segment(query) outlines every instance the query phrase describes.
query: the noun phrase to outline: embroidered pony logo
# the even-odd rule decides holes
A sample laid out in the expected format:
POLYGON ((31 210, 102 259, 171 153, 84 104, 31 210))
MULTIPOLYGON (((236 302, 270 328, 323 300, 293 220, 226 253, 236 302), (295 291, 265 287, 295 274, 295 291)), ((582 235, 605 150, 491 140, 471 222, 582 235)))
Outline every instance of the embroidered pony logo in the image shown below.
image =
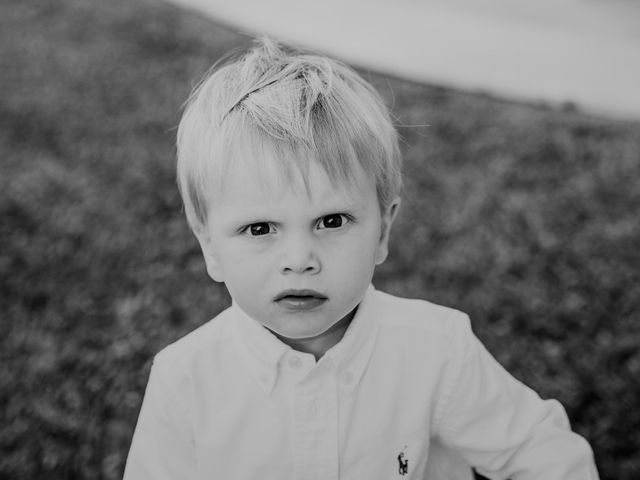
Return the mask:
POLYGON ((401 451, 397 457, 398 463, 398 473, 402 476, 407 475, 408 473, 408 462, 409 462, 408 458, 404 458, 406 457, 405 451, 407 447, 405 446, 403 450, 404 451, 401 451))

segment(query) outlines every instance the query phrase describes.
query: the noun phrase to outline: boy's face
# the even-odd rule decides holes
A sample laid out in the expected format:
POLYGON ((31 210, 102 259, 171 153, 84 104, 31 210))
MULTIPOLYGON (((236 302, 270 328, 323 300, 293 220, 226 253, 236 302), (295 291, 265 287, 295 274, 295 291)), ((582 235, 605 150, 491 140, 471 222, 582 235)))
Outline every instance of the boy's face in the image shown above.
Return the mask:
POLYGON ((237 305, 248 315, 279 336, 292 339, 312 339, 319 336, 342 319, 349 316, 361 300, 372 278, 375 265, 382 263, 387 255, 388 234, 400 199, 381 214, 374 181, 362 171, 357 172, 353 185, 335 186, 321 167, 312 164, 309 170, 306 187, 303 179, 296 174, 288 184, 269 174, 258 174, 248 168, 232 168, 225 178, 223 190, 214 196, 209 206, 208 226, 198 235, 206 260, 209 274, 214 280, 224 282, 237 305))

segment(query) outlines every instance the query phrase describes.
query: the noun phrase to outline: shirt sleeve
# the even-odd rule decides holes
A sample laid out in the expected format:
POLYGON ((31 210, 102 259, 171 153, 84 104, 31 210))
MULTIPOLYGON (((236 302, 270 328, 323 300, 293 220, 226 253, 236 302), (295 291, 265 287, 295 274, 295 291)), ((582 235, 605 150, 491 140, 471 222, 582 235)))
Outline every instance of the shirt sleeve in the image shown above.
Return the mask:
POLYGON ((561 404, 554 400, 543 400, 532 390, 512 377, 490 354, 472 332, 467 316, 461 321, 455 321, 453 341, 449 363, 443 382, 442 393, 436 406, 435 433, 442 443, 458 451, 481 474, 493 479, 527 480, 531 479, 560 480, 598 480, 598 475, 590 446, 585 439, 571 431, 567 416, 561 404))
POLYGON ((195 450, 190 418, 187 411, 185 397, 189 386, 181 384, 180 377, 172 372, 171 365, 164 364, 159 354, 154 360, 137 424, 134 433, 124 473, 124 480, 186 480, 195 478, 196 474, 195 450))

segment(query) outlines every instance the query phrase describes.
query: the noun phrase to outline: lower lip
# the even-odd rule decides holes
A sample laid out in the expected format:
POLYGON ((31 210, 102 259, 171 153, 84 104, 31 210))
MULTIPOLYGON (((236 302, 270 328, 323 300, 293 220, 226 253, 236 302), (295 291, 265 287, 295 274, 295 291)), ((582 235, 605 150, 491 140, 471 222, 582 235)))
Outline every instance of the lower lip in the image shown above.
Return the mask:
POLYGON ((276 301, 279 305, 288 310, 297 311, 304 311, 311 310, 318 307, 323 304, 327 299, 323 298, 313 297, 296 297, 293 296, 289 297, 285 297, 276 301))

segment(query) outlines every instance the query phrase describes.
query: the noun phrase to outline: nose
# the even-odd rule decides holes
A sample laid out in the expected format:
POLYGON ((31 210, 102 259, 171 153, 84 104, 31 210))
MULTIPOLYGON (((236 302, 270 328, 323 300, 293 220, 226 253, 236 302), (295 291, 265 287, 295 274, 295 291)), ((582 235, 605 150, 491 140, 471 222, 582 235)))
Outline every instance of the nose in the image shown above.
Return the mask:
POLYGON ((314 240, 311 236, 298 234, 292 235, 287 238, 287 241, 283 242, 279 268, 281 273, 286 274, 294 273, 297 274, 315 274, 320 272, 321 268, 321 264, 317 254, 317 249, 314 240))

